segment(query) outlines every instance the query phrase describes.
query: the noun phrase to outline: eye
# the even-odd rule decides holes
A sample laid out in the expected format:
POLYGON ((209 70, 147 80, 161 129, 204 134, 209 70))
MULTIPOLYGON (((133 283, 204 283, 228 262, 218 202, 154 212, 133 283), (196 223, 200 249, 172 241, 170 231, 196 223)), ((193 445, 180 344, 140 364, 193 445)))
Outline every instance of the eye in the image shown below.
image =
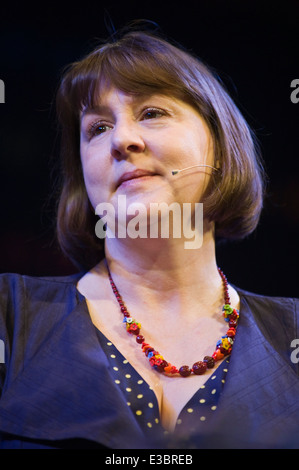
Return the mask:
POLYGON ((94 122, 96 123, 92 123, 87 129, 87 134, 89 139, 93 138, 106 132, 111 129, 111 126, 108 125, 100 122, 94 122))
POLYGON ((148 108, 144 110, 142 116, 144 120, 154 119, 157 118, 161 117, 165 115, 165 111, 161 110, 163 109, 155 108, 148 108))

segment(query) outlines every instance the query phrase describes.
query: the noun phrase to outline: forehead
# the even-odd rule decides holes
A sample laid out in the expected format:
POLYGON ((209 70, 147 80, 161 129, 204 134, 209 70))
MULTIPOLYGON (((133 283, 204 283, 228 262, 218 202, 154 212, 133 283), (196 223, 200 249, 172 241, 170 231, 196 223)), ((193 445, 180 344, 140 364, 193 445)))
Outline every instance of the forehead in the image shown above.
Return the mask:
POLYGON ((118 89, 112 85, 103 88, 99 88, 97 94, 94 95, 93 101, 83 106, 80 114, 82 119, 86 115, 110 110, 119 107, 132 107, 139 106, 147 102, 152 104, 178 107, 181 106, 189 106, 185 101, 168 94, 162 93, 159 91, 153 90, 150 92, 143 93, 129 92, 118 89))
POLYGON ((77 94, 79 109, 80 114, 90 109, 96 109, 106 99, 108 94, 119 94, 121 93, 130 97, 132 101, 136 102, 144 100, 154 95, 158 95, 174 99, 178 99, 184 101, 191 101, 190 93, 189 95, 181 84, 178 86, 173 79, 167 83, 158 75, 152 71, 142 75, 137 67, 135 72, 135 76, 131 73, 126 73, 122 70, 116 70, 109 68, 102 67, 101 70, 94 74, 90 74, 82 80, 78 87, 79 93, 77 94))
POLYGON ((107 105, 115 103, 115 104, 124 102, 129 103, 137 103, 143 101, 152 95, 151 93, 146 94, 130 92, 124 91, 115 87, 112 84, 110 87, 106 86, 104 87, 98 86, 94 94, 93 99, 89 101, 85 104, 83 104, 81 112, 83 114, 90 112, 95 111, 107 106, 107 105))

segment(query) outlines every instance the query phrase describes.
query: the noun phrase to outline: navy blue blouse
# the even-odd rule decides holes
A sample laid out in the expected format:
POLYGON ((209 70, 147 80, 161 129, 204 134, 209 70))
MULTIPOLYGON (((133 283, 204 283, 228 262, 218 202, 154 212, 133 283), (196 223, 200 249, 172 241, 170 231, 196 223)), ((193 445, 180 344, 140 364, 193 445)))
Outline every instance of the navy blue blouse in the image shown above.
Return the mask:
POLYGON ((237 289, 240 296, 240 318, 233 350, 228 363, 224 362, 213 372, 203 388, 198 390, 181 412, 174 433, 165 433, 159 421, 158 405, 154 393, 135 370, 92 323, 85 299, 75 287, 79 276, 44 278, 8 274, 0 276, 0 338, 5 346, 5 362, 0 364, 0 448, 78 448, 145 449, 174 448, 299 448, 299 361, 292 345, 294 339, 299 338, 298 299, 270 298, 237 289))

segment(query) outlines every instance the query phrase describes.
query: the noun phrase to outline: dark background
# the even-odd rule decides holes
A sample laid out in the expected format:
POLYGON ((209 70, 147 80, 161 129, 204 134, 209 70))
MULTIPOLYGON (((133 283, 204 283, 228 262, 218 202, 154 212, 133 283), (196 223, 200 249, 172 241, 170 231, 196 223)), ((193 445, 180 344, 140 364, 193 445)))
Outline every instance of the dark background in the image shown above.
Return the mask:
POLYGON ((214 67, 257 135, 261 146, 269 180, 268 193, 262 218, 257 231, 243 242, 225 244, 217 248, 218 262, 230 281, 241 287, 263 294, 290 296, 298 296, 298 256, 297 243, 299 232, 299 198, 298 143, 299 105, 291 102, 291 81, 299 77, 299 1, 291 0, 282 2, 254 1, 200 1, 176 2, 132 1, 126 0, 105 2, 43 3, 1 6, 0 33, 0 77, 5 83, 5 104, 0 104, 1 231, 0 236, 0 273, 9 271, 35 275, 69 274, 77 270, 60 254, 56 245, 53 225, 54 209, 53 195, 56 175, 54 170, 58 156, 57 133, 55 118, 54 95, 63 67, 80 58, 94 47, 99 39, 107 37, 108 33, 104 18, 108 13, 116 29, 135 19, 144 18, 157 22, 166 34, 197 54, 206 62, 214 67))

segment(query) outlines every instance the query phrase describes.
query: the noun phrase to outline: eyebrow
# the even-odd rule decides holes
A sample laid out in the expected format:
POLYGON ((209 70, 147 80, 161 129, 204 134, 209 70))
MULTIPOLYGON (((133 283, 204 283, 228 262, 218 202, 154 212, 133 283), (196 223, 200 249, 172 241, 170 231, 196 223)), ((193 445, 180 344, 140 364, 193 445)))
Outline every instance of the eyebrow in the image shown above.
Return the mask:
POLYGON ((93 114, 99 114, 105 112, 106 112, 109 110, 108 106, 107 106, 99 104, 91 107, 89 106, 84 107, 81 113, 80 119, 82 120, 86 115, 93 114))
MULTIPOLYGON (((104 105, 99 102, 99 103, 93 106, 85 106, 82 111, 81 114, 81 121, 86 115, 93 114, 99 114, 107 112, 111 111, 110 110, 109 106, 104 105)), ((159 95, 159 93, 132 93, 131 95, 135 103, 142 102, 148 99, 152 96, 155 95, 159 95)))

